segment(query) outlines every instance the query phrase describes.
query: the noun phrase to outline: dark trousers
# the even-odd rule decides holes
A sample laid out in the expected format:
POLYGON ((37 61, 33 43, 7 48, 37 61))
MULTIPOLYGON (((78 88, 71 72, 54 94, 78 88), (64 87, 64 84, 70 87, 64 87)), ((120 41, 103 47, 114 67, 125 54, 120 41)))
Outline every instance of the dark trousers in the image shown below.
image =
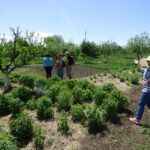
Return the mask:
POLYGON ((45 67, 47 79, 51 77, 52 67, 53 66, 47 66, 49 67, 45 67))

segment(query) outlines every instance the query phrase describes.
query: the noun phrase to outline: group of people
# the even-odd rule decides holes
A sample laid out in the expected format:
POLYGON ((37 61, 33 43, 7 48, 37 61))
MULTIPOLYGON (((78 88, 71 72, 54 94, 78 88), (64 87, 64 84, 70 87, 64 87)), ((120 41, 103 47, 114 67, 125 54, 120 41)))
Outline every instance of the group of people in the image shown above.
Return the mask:
POLYGON ((45 56, 43 62, 46 73, 47 79, 51 77, 52 75, 52 70, 55 65, 56 68, 57 74, 62 80, 64 77, 64 68, 66 68, 66 74, 69 79, 73 78, 72 77, 72 67, 74 64, 74 58, 71 54, 70 52, 66 52, 65 55, 66 53, 66 58, 64 61, 61 55, 59 54, 57 54, 56 61, 56 63, 54 63, 53 58, 48 54, 45 56))

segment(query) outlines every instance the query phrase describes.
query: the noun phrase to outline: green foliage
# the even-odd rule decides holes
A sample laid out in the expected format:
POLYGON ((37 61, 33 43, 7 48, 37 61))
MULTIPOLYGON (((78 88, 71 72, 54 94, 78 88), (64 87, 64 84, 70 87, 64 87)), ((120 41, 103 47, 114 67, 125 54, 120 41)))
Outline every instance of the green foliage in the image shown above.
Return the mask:
POLYGON ((86 89, 90 83, 88 82, 90 81, 84 80, 79 80, 77 84, 81 89, 86 89))
POLYGON ((47 88, 48 88, 55 84, 55 83, 59 83, 57 82, 61 80, 61 78, 60 78, 56 75, 52 76, 52 77, 48 79, 47 84, 47 88))
POLYGON ((25 86, 29 87, 33 89, 34 85, 34 78, 30 76, 26 75, 22 76, 21 76, 19 80, 19 82, 25 86))
POLYGON ((26 142, 31 140, 33 135, 33 127, 31 117, 26 114, 26 113, 23 112, 19 114, 14 117, 11 118, 9 124, 10 128, 10 132, 12 135, 16 137, 16 138, 19 143, 26 142))
POLYGON ((81 51, 84 55, 95 58, 96 57, 97 57, 99 53, 97 45, 93 42, 89 42, 83 41, 81 44, 81 51))
POLYGON ((139 78, 140 78, 138 74, 134 73, 136 74, 132 74, 130 77, 130 82, 133 84, 138 84, 139 82, 139 78))
POLYGON ((69 80, 66 80, 67 87, 71 90, 74 88, 77 83, 77 81, 73 79, 69 80))
POLYGON ((63 112, 60 113, 58 120, 57 129, 60 133, 64 135, 65 134, 66 136, 67 132, 68 134, 69 128, 67 117, 67 113, 63 111, 63 112))
POLYGON ((9 101, 10 101, 9 97, 5 96, 1 94, 0 95, 0 116, 6 115, 10 113, 9 105, 9 101))
POLYGON ((73 89, 72 93, 73 95, 73 104, 82 103, 83 103, 84 99, 84 90, 79 87, 80 86, 75 86, 73 89))
POLYGON ((10 78, 11 82, 16 83, 18 83, 20 78, 20 74, 14 73, 10 75, 10 78))
POLYGON ((37 107, 37 100, 33 99, 29 100, 26 104, 26 108, 31 110, 35 110, 37 107))
POLYGON ((51 107, 52 106, 52 102, 50 98, 45 96, 42 97, 38 99, 37 108, 37 114, 38 118, 43 119, 51 119, 53 116, 53 111, 51 107))
POLYGON ((60 85, 58 84, 52 84, 54 85, 50 85, 52 86, 45 91, 45 95, 51 98, 51 99, 54 104, 57 100, 57 96, 59 93, 60 89, 60 85))
POLYGON ((60 92, 57 98, 58 100, 57 106, 59 110, 63 110, 67 111, 70 110, 72 102, 72 95, 69 91, 65 90, 64 90, 60 92))
POLYGON ((104 109, 94 106, 92 107, 90 107, 87 112, 87 124, 89 132, 94 133, 101 130, 105 123, 106 117, 106 111, 104 109))
POLYGON ((86 108, 82 105, 78 104, 74 105, 73 104, 71 111, 72 120, 75 121, 84 121, 85 117, 84 108, 86 108))
POLYGON ((18 150, 15 137, 14 137, 8 133, 4 131, 1 129, 0 130, 0 150, 18 150))
POLYGON ((111 91, 116 89, 117 88, 113 85, 115 84, 110 83, 106 83, 108 84, 103 85, 102 89, 107 92, 110 93, 111 91))
POLYGON ((111 99, 110 96, 107 100, 106 98, 102 105, 102 108, 106 110, 106 119, 109 120, 111 119, 112 120, 116 119, 117 117, 118 106, 118 102, 113 99, 111 99))
POLYGON ((101 89, 97 89, 95 92, 93 97, 95 104, 100 105, 102 104, 104 100, 108 98, 108 94, 103 90, 101 89))
POLYGON ((26 103, 30 98, 31 100, 32 94, 32 90, 30 88, 26 87, 18 87, 20 88, 16 88, 12 93, 15 98, 18 98, 22 101, 26 103))
POLYGON ((84 91, 84 101, 88 102, 93 100, 93 92, 91 90, 87 89, 84 91))
POLYGON ((38 149, 43 149, 44 141, 45 138, 44 135, 43 131, 40 125, 34 125, 33 131, 34 141, 35 147, 38 149))
POLYGON ((130 103, 129 98, 122 93, 121 91, 117 90, 113 90, 111 94, 112 98, 113 100, 114 98, 114 102, 115 100, 118 104, 118 110, 120 111, 126 108, 128 108, 128 107, 130 103))
POLYGON ((19 113, 23 110, 24 106, 24 102, 22 101, 18 98, 14 99, 13 98, 10 102, 9 106, 10 108, 10 112, 14 115, 18 114, 19 113))

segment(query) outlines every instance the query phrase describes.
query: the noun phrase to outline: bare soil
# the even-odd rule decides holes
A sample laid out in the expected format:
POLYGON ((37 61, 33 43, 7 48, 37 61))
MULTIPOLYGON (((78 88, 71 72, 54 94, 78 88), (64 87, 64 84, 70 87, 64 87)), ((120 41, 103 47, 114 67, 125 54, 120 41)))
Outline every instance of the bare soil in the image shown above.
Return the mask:
MULTIPOLYGON (((146 107, 144 114, 142 122, 142 126, 137 126, 129 122, 128 118, 134 115, 137 105, 137 101, 140 95, 141 91, 141 85, 131 85, 127 83, 121 82, 120 83, 119 79, 114 78, 109 74, 105 75, 100 72, 96 70, 89 68, 85 68, 76 66, 73 73, 75 77, 79 77, 88 80, 98 86, 102 85, 109 82, 114 83, 118 89, 124 92, 130 98, 131 102, 130 107, 126 110, 119 114, 119 119, 114 122, 107 122, 106 127, 102 132, 96 134, 96 135, 88 133, 87 129, 80 124, 74 123, 69 119, 70 130, 68 135, 64 136, 60 135, 57 131, 57 119, 58 115, 56 111, 54 120, 44 121, 39 121, 36 117, 35 111, 27 111, 31 117, 35 120, 35 122, 41 125, 45 133, 45 137, 44 150, 142 150, 140 149, 146 150, 150 150, 150 118, 149 111, 146 107)), ((0 124, 1 125, 8 130, 8 124, 10 116, 0 117, 0 124)), ((33 143, 34 142, 30 142, 27 146, 20 150, 35 150, 33 143)), ((44 71, 41 67, 37 68, 32 68, 32 71, 45 75, 44 71)))

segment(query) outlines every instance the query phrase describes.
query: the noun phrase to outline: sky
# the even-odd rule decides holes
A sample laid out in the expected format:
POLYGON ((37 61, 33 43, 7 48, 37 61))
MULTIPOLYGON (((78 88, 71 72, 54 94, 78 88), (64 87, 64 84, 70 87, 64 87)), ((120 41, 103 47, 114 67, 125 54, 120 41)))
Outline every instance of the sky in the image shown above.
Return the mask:
POLYGON ((150 29, 150 0, 0 0, 0 32, 1 36, 4 32, 9 38, 11 35, 10 27, 17 28, 15 27, 20 26, 20 29, 24 34, 27 30, 32 32, 39 33, 43 37, 55 35, 61 35, 66 42, 71 41, 77 44, 81 43, 85 37, 85 31, 86 33, 86 39, 89 41, 93 41, 98 44, 106 41, 111 40, 122 46, 126 45, 129 38, 139 35, 143 32, 147 32, 149 35, 150 29))

